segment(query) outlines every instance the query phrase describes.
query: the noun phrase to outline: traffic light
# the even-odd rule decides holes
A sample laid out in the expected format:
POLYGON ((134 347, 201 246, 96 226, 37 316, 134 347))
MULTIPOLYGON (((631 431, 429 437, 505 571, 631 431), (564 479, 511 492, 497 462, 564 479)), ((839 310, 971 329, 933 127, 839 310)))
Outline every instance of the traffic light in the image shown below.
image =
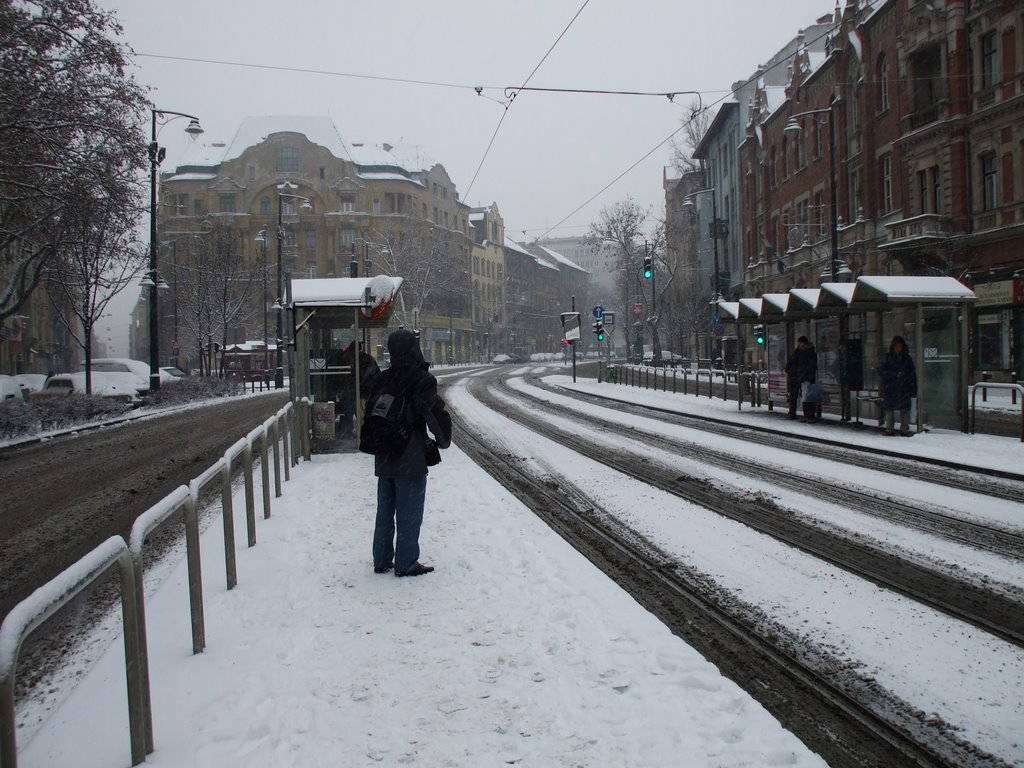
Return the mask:
POLYGON ((643 274, 645 279, 651 279, 653 275, 653 259, 649 256, 645 256, 643 263, 643 274))
POLYGON ((755 340, 758 345, 764 345, 766 341, 766 332, 765 325, 761 324, 757 324, 753 326, 753 332, 755 340))
POLYGON ((602 320, 596 320, 593 324, 593 331, 597 338, 597 342, 603 342, 605 339, 605 331, 602 320))

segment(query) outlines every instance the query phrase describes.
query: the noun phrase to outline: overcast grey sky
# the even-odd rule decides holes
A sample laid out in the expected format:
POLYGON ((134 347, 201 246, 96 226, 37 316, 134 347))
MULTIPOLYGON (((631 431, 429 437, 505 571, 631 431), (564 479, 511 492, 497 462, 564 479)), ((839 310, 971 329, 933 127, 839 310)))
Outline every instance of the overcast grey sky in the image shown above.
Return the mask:
MULTIPOLYGON (((690 0, 488 0, 393 0, 383 3, 319 0, 177 0, 157 3, 139 0, 97 0, 117 12, 138 62, 137 76, 158 108, 196 114, 207 132, 199 140, 228 142, 244 116, 263 114, 328 114, 347 142, 416 144, 449 171, 464 201, 475 206, 497 201, 511 237, 530 240, 559 225, 550 235, 583 234, 603 208, 630 196, 657 215, 663 206, 662 169, 671 159, 670 135, 678 130, 690 97, 639 97, 522 92, 505 114, 505 87, 527 83, 532 87, 670 92, 701 91, 703 104, 713 107, 737 80, 744 79, 799 31, 834 8, 828 0, 719 0, 713 3, 690 0)), ((164 168, 172 168, 185 143, 184 122, 176 120, 160 130, 160 142, 169 150, 164 168)))

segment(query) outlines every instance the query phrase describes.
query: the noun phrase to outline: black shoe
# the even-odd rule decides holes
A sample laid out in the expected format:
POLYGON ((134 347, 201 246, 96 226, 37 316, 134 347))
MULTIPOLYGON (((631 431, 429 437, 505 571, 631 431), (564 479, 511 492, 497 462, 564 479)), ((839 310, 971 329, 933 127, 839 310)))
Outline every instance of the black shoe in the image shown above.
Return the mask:
POLYGON ((426 566, 416 562, 409 570, 402 572, 396 570, 394 575, 397 577, 417 576, 432 572, 435 570, 433 566, 426 566))
POLYGON ((374 574, 382 574, 387 572, 393 569, 393 564, 388 564, 384 566, 374 566, 374 574))

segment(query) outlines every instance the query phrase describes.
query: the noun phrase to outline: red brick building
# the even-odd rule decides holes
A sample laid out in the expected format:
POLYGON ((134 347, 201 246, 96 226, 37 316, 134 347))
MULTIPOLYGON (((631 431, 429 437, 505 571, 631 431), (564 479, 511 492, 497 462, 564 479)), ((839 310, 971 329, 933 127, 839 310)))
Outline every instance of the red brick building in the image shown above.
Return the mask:
POLYGON ((863 275, 952 275, 974 289, 978 296, 971 329, 971 368, 1005 379, 1022 374, 1024 355, 1014 350, 1024 338, 1024 117, 1024 4, 999 0, 893 0, 869 4, 850 0, 839 13, 822 55, 802 50, 792 59, 789 85, 783 88, 761 87, 755 92, 745 137, 739 149, 743 177, 743 237, 746 295, 754 296, 831 282, 833 261, 840 281, 863 275), (785 129, 793 120, 801 126, 798 133, 785 129))

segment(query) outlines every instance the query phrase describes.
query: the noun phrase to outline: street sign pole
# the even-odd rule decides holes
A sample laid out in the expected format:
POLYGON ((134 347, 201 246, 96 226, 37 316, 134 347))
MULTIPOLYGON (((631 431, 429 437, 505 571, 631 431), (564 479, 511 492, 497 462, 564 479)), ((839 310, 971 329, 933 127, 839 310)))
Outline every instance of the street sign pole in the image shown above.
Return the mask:
MULTIPOLYGON (((576 340, 572 340, 572 377, 573 383, 576 383, 576 340)), ((575 297, 574 294, 571 298, 571 311, 575 314, 575 297)), ((578 315, 576 315, 578 324, 578 315)))

